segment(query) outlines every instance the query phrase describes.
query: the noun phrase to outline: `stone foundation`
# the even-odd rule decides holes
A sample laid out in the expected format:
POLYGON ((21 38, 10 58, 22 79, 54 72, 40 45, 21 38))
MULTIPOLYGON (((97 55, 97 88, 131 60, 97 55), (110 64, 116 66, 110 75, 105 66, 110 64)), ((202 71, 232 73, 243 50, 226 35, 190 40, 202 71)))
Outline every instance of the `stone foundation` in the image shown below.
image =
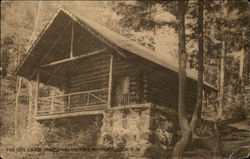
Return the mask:
POLYGON ((175 111, 171 109, 164 107, 157 106, 150 103, 145 104, 124 106, 112 108, 104 113, 101 130, 101 135, 98 141, 98 146, 105 147, 109 147, 117 149, 123 150, 123 157, 128 158, 136 158, 136 157, 152 159, 155 158, 159 159, 162 158, 170 157, 172 152, 173 146, 177 139, 177 116, 175 111))

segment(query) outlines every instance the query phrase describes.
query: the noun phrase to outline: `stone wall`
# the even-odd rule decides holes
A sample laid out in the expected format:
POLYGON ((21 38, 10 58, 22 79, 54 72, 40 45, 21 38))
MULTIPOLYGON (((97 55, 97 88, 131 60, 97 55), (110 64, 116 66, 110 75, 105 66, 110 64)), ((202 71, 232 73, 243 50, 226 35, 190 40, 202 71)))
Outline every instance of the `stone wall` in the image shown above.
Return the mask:
POLYGON ((148 104, 133 105, 121 107, 117 107, 113 109, 109 110, 104 113, 101 130, 101 135, 98 141, 98 145, 104 147, 109 147, 117 149, 124 149, 123 154, 125 158, 143 157, 147 158, 152 159, 156 157, 158 159, 163 158, 170 157, 172 152, 173 146, 176 140, 177 133, 177 116, 173 110, 158 106, 147 103, 148 104))
POLYGON ((154 105, 150 103, 144 104, 134 104, 132 105, 115 107, 105 111, 102 115, 82 116, 42 121, 41 123, 44 132, 40 134, 43 136, 43 142, 40 146, 50 147, 76 148, 97 148, 101 150, 86 152, 81 151, 73 153, 53 153, 47 152, 41 155, 45 158, 51 158, 52 155, 55 158, 82 158, 95 159, 99 158, 104 159, 134 159, 138 158, 143 159, 166 159, 167 157, 171 157, 173 147, 176 141, 177 131, 177 115, 175 111, 166 107, 154 105))

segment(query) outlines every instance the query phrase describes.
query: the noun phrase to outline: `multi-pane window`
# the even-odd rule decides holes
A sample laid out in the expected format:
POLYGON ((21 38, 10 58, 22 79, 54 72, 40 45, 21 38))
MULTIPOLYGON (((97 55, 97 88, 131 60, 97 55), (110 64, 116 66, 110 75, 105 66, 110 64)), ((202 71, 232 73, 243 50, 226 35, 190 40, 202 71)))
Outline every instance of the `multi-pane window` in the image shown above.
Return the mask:
POLYGON ((114 84, 113 95, 114 93, 113 98, 113 105, 116 106, 121 105, 125 105, 129 104, 129 98, 130 82, 130 77, 128 76, 124 76, 126 77, 117 78, 115 79, 114 84))
POLYGON ((105 93, 107 92, 99 91, 95 91, 97 92, 93 91, 96 90, 103 89, 104 87, 104 81, 100 80, 97 81, 87 82, 86 82, 82 84, 81 83, 80 90, 82 92, 89 91, 91 92, 89 92, 85 94, 85 93, 80 95, 80 99, 82 103, 84 103, 88 105, 94 104, 98 104, 101 102, 96 98, 94 97, 100 97, 98 98, 104 99, 105 93), (91 94, 93 95, 90 95, 91 94))
POLYGON ((80 90, 83 91, 96 90, 104 88, 103 87, 103 81, 100 80, 100 81, 87 82, 82 84, 80 90))

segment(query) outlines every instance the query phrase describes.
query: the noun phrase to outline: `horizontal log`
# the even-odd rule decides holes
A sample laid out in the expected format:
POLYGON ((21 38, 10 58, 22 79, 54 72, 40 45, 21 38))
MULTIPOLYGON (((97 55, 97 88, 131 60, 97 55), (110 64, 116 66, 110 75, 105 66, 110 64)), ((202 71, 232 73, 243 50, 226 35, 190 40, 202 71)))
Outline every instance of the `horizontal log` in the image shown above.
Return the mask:
MULTIPOLYGON (((81 82, 82 79, 87 80, 91 80, 99 78, 102 79, 100 78, 106 77, 106 78, 108 77, 108 73, 104 72, 92 72, 94 73, 83 74, 77 75, 79 76, 72 77, 72 79, 74 82, 77 81, 78 78, 81 82)), ((113 71, 114 76, 118 76, 116 75, 121 74, 121 72, 127 73, 131 73, 130 76, 133 76, 133 73, 135 76, 137 72, 133 71, 134 70, 129 71, 125 71, 123 70, 120 72, 116 70, 113 71)))
POLYGON ((177 104, 176 103, 172 103, 168 101, 164 102, 157 101, 149 100, 150 101, 153 103, 160 105, 169 106, 167 107, 173 108, 177 108, 177 104))
POLYGON ((87 91, 78 92, 66 94, 54 96, 46 97, 41 97, 38 99, 51 98, 64 97, 65 96, 78 95, 88 93, 99 92, 106 91, 109 89, 105 88, 104 89, 100 89, 87 91))
POLYGON ((103 73, 101 74, 106 73, 107 73, 108 69, 107 65, 106 67, 100 68, 94 68, 94 67, 90 69, 86 69, 81 71, 82 72, 75 72, 79 75, 92 76, 93 75, 103 73))
MULTIPOLYGON (((75 85, 75 86, 68 89, 69 92, 80 92, 81 88, 81 85, 76 86, 78 85, 75 85)), ((102 88, 107 88, 108 85, 107 85, 102 88)), ((108 91, 103 91, 106 92, 108 91)), ((102 89, 101 87, 100 89, 102 89)))
POLYGON ((133 104, 118 106, 114 106, 109 109, 111 110, 115 110, 126 109, 131 108, 129 109, 138 108, 150 108, 151 107, 151 103, 143 103, 139 104, 133 104))
POLYGON ((174 104, 178 104, 177 103, 178 100, 173 98, 166 97, 164 99, 164 97, 150 96, 149 95, 149 99, 151 99, 155 101, 166 102, 170 102, 174 104))
POLYGON ((81 59, 81 63, 80 61, 82 67, 90 65, 100 64, 104 64, 108 62, 108 58, 107 54, 103 53, 103 54, 96 56, 86 57, 85 59, 81 59), (104 56, 101 56, 102 55, 104 56))
POLYGON ((94 72, 90 74, 82 74, 76 77, 73 77, 72 80, 75 81, 89 80, 100 79, 104 79, 108 78, 108 76, 107 72, 94 72))
MULTIPOLYGON (((86 82, 86 80, 82 80, 80 81, 75 82, 77 81, 73 82, 71 82, 70 87, 71 88, 79 87, 83 85, 88 85, 92 83, 99 82, 94 80, 92 81, 88 81, 88 83, 84 83, 86 82)), ((105 89, 108 85, 108 82, 104 81, 106 82, 101 82, 101 87, 105 87, 105 89)))
POLYGON ((81 66, 77 68, 79 69, 75 72, 79 74, 87 73, 93 71, 102 71, 103 69, 107 69, 109 65, 107 64, 99 64, 101 65, 97 64, 92 66, 90 65, 81 67, 81 66))
POLYGON ((109 70, 102 70, 106 72, 98 71, 97 71, 90 73, 80 73, 76 76, 72 76, 72 78, 70 79, 75 80, 80 80, 86 78, 84 79, 91 77, 95 77, 97 79, 108 78, 108 74, 107 71, 109 70))
MULTIPOLYGON (((42 74, 44 74, 50 76, 53 74, 51 73, 50 72, 39 69, 36 70, 42 74)), ((52 75, 55 77, 62 80, 67 81, 70 79, 60 76, 59 76, 55 74, 56 75, 52 75)))
POLYGON ((71 82, 74 83, 78 83, 84 81, 92 81, 98 79, 103 80, 107 80, 108 79, 108 75, 106 74, 101 74, 97 76, 95 76, 83 77, 75 79, 72 79, 71 82))
MULTIPOLYGON (((88 100, 90 101, 88 103, 87 100, 84 100, 84 101, 79 98, 75 98, 77 99, 72 99, 71 107, 75 107, 81 105, 79 106, 84 105, 89 105, 100 104, 104 104, 108 102, 103 102, 99 100, 95 99, 88 100)), ((103 98, 103 100, 107 101, 107 98, 103 98)))
POLYGON ((99 66, 104 66, 109 65, 108 60, 106 59, 100 59, 96 60, 88 59, 84 59, 86 60, 81 60, 83 61, 79 62, 80 63, 79 68, 85 69, 88 68, 99 66))
POLYGON ((53 62, 40 66, 40 68, 42 68, 55 65, 62 63, 66 63, 65 62, 77 60, 81 58, 85 58, 89 56, 92 56, 98 54, 107 50, 106 48, 102 48, 104 49, 100 49, 92 52, 87 53, 77 56, 61 60, 53 62))
MULTIPOLYGON (((80 95, 73 95, 75 96, 71 96, 71 101, 80 99, 81 101, 84 97, 80 95)), ((108 94, 108 90, 107 92, 100 94, 94 94, 103 99, 107 98, 108 94)), ((92 99, 94 98, 95 99, 94 97, 90 96, 91 100, 92 99)), ((86 98, 86 97, 85 96, 85 98, 86 98)))
POLYGON ((107 80, 108 79, 107 74, 100 74, 98 75, 88 76, 72 79, 72 82, 70 83, 78 83, 84 81, 93 81, 97 79, 103 80, 107 80))
POLYGON ((39 116, 40 115, 35 116, 35 119, 38 120, 55 119, 58 118, 69 117, 78 116, 87 115, 102 114, 104 113, 105 106, 104 105, 103 110, 91 110, 87 111, 75 112, 67 113, 69 112, 55 114, 51 115, 47 115, 39 116))
POLYGON ((73 78, 76 77, 90 76, 96 74, 102 73, 106 73, 107 75, 108 67, 109 66, 106 66, 102 68, 93 67, 91 68, 87 68, 77 71, 79 72, 75 72, 78 73, 72 76, 73 78))

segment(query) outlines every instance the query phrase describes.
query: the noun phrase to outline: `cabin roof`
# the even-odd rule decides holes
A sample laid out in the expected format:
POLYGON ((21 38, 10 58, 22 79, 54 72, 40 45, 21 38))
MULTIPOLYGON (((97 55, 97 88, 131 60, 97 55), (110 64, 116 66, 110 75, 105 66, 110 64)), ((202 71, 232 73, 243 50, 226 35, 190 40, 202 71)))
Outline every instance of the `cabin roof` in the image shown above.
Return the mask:
MULTIPOLYGON (((131 40, 114 32, 99 24, 81 15, 67 11, 69 10, 59 9, 53 18, 44 29, 33 44, 28 52, 27 56, 25 58, 19 66, 16 71, 17 75, 23 76, 25 77, 29 77, 37 66, 37 65, 46 52, 45 50, 48 51, 53 42, 56 40, 51 37, 51 35, 57 35, 65 28, 62 26, 68 25, 69 21, 73 21, 72 20, 78 24, 93 35, 94 35, 103 42, 107 42, 106 44, 110 45, 115 46, 116 50, 124 50, 131 53, 157 64, 165 68, 169 69, 173 71, 178 72, 178 61, 171 58, 166 54, 162 54, 158 53, 131 40), (46 48, 41 51, 40 52, 41 48, 46 48)), ((198 76, 197 71, 187 69, 187 77, 197 81, 198 76)), ((218 90, 210 84, 205 81, 205 85, 216 90, 218 90)), ((68 48, 64 50, 70 50, 68 48)))

